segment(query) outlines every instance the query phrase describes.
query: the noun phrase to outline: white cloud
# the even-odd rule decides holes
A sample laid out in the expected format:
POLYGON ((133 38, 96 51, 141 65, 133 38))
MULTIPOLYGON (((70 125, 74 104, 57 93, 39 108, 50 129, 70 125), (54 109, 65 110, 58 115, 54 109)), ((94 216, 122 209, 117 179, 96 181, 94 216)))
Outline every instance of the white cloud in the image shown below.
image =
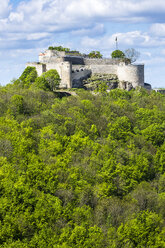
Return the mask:
MULTIPOLYGON (((153 18, 165 18, 161 15, 165 9, 165 1, 161 0, 138 0, 140 1, 132 0, 83 0, 79 1, 75 0, 38 0, 20 1, 16 8, 11 8, 9 0, 1 0, 0 17, 0 23, 1 39, 6 42, 7 46, 11 45, 8 43, 11 39, 18 40, 18 43, 14 43, 16 47, 22 43, 22 46, 26 41, 41 40, 51 36, 55 33, 70 33, 74 36, 89 36, 89 38, 105 34, 104 22, 123 22, 152 21, 153 18), (14 38, 10 38, 12 33, 14 38)), ((138 31, 134 31, 126 34, 119 33, 117 34, 123 45, 133 46, 135 42, 143 46, 148 45, 154 46, 160 42, 155 40, 153 41, 149 35, 138 31)), ((155 35, 165 32, 164 24, 156 24, 151 27, 152 34, 155 35)), ((114 37, 108 37, 108 41, 100 40, 103 41, 105 46, 113 46, 114 41, 114 37)), ((87 37, 83 39, 82 44, 88 43, 92 45, 90 40, 86 41, 87 37)), ((94 46, 100 42, 94 40, 94 46)), ((159 43, 164 44, 164 39, 159 43)))
POLYGON ((5 18, 10 10, 11 10, 11 5, 9 4, 9 0, 1 0, 0 9, 0 19, 5 18))
POLYGON ((161 36, 159 37, 164 36, 165 36, 165 23, 156 23, 152 25, 150 29, 150 32, 154 35, 161 36))
POLYGON ((0 41, 0 46, 1 50, 6 50, 9 57, 13 55, 18 62, 20 59, 22 64, 28 60, 33 60, 34 54, 37 58, 36 52, 29 52, 29 54, 20 51, 22 48, 29 51, 36 47, 40 50, 53 43, 57 43, 66 46, 71 46, 76 49, 85 50, 101 50, 105 55, 109 56, 110 52, 115 49, 115 37, 118 36, 119 49, 124 50, 132 47, 138 50, 143 50, 145 56, 149 58, 152 49, 157 50, 160 46, 160 50, 155 52, 160 52, 160 56, 165 53, 163 46, 165 46, 165 0, 87 0, 27 0, 19 0, 19 4, 10 5, 15 0, 1 0, 0 17, 0 30, 1 34, 0 41), (131 26, 130 28, 131 23, 137 23, 139 27, 131 26), (19 49, 20 55, 13 52, 19 49), (153 25, 148 29, 149 23, 153 25), (125 22, 125 27, 122 31, 122 29, 125 22), (142 25, 140 28, 140 22, 142 25), (120 28, 120 23, 122 23, 120 28))
POLYGON ((18 23, 22 22, 24 18, 24 14, 22 12, 18 13, 11 12, 9 16, 9 21, 12 22, 18 22, 18 23))
POLYGON ((152 54, 151 52, 142 52, 141 54, 147 57, 151 58, 152 54))
MULTIPOLYGON (((141 1, 129 0, 83 0, 79 1, 75 0, 32 0, 28 1, 22 1, 15 10, 13 9, 5 22, 6 24, 3 31, 11 31, 13 30, 23 32, 62 32, 68 30, 80 30, 86 28, 88 28, 92 25, 97 22, 101 23, 105 21, 109 21, 113 22, 118 21, 126 21, 132 22, 143 21, 145 20, 150 21, 156 16, 160 13, 165 10, 165 2, 160 0, 159 1, 151 0, 150 1, 146 0, 141 1), (155 14, 157 11, 157 15, 155 14)), ((3 13, 6 13, 6 9, 9 9, 9 0, 3 0, 3 4, 0 11, 3 13)), ((2 31, 2 24, 1 29, 2 31)))
POLYGON ((39 39, 48 37, 50 34, 45 32, 46 33, 42 32, 44 33, 32 33, 28 35, 27 35, 26 39, 29 40, 39 40, 39 39))
POLYGON ((97 24, 91 27, 87 28, 80 28, 82 29, 72 31, 71 34, 75 36, 91 36, 89 37, 94 36, 103 35, 105 33, 105 29, 104 24, 100 23, 97 24))
POLYGON ((95 49, 99 47, 100 47, 101 41, 101 39, 89 38, 90 37, 85 37, 81 40, 81 44, 83 47, 90 48, 95 48, 95 49))
POLYGON ((108 36, 106 35, 100 38, 97 38, 83 37, 81 41, 81 45, 86 48, 87 47, 91 49, 97 49, 102 50, 115 49, 115 40, 117 36, 119 49, 123 50, 129 48, 133 47, 138 48, 151 48, 165 45, 165 38, 159 38, 151 36, 147 33, 146 33, 139 31, 131 31, 133 32, 119 33, 115 33, 112 35, 108 36))

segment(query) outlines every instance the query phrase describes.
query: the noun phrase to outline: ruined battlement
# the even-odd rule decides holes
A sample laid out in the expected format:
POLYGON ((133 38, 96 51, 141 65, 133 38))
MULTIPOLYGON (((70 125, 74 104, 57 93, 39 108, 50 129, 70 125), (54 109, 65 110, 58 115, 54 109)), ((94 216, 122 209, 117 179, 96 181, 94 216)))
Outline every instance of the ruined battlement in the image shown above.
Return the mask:
POLYGON ((145 87, 144 82, 144 65, 127 64, 120 59, 102 58, 89 58, 85 56, 75 55, 75 51, 71 52, 65 51, 47 50, 43 53, 39 53, 39 62, 33 63, 27 63, 27 66, 35 66, 39 77, 42 73, 52 69, 56 69, 60 75, 61 81, 60 88, 72 88, 75 84, 78 88, 78 82, 82 81, 87 78, 94 74, 113 74, 117 75, 118 79, 121 81, 125 81, 130 82, 133 86, 135 88, 139 86, 145 87))

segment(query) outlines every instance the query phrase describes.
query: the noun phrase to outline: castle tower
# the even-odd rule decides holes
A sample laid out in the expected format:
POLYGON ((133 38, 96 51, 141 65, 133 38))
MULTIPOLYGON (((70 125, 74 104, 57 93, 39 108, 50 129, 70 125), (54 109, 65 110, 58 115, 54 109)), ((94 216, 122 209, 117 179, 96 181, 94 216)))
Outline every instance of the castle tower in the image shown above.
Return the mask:
POLYGON ((143 64, 139 65, 135 65, 129 64, 131 65, 120 64, 117 69, 117 74, 120 81, 127 81, 131 83, 132 83, 133 87, 136 88, 138 86, 144 87, 144 66, 143 64))

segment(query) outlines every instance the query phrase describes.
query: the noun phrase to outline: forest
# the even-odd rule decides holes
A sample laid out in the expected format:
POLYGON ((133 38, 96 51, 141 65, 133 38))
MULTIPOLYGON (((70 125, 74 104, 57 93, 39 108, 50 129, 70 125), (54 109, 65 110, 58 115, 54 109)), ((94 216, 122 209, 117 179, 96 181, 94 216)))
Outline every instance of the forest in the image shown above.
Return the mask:
POLYGON ((97 94, 83 89, 77 89, 74 96, 57 93, 55 89, 58 85, 60 79, 51 72, 38 78, 34 68, 26 68, 20 78, 5 86, 0 86, 0 247, 7 248, 140 248, 165 248, 165 98, 162 94, 140 88, 135 90, 127 91, 116 89, 110 91, 102 90, 97 94))

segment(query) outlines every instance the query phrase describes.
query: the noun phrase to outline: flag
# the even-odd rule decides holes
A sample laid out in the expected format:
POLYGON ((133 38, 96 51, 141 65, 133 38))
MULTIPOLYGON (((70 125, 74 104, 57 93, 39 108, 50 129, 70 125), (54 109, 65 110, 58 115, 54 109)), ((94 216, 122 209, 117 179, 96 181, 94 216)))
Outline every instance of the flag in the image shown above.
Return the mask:
POLYGON ((115 40, 117 43, 117 36, 115 40))

